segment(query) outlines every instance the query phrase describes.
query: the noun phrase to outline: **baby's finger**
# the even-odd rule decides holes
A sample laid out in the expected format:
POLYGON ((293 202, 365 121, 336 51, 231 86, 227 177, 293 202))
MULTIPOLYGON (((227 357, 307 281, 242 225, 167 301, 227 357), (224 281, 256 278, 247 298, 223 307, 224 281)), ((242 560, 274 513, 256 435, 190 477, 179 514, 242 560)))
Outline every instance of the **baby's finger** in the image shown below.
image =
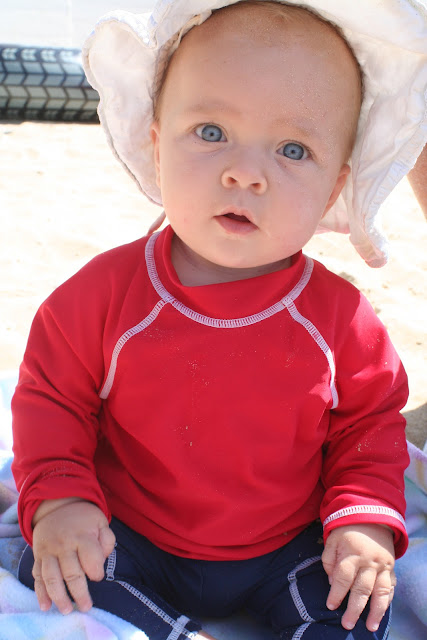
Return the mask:
POLYGON ((88 538, 90 539, 85 539, 84 544, 80 544, 78 548, 78 552, 80 563, 89 579, 95 581, 101 581, 104 576, 104 570, 105 556, 104 551, 98 539, 96 538, 88 538))
POLYGON ((392 601, 394 596, 394 592, 397 582, 397 580, 396 575, 394 570, 392 570, 390 575, 391 589, 389 596, 389 605, 390 605, 392 601))
POLYGON ((48 611, 52 605, 52 601, 49 596, 46 589, 41 573, 41 561, 35 560, 33 568, 32 573, 34 580, 34 588, 38 601, 41 611, 48 611))
POLYGON ((105 559, 107 558, 114 549, 116 541, 115 535, 108 525, 101 528, 99 535, 99 541, 103 551, 105 559))
POLYGON ((385 613, 390 605, 393 596, 394 588, 389 571, 385 571, 377 575, 377 579, 371 595, 369 614, 366 623, 366 628, 374 633, 378 628, 385 613))
POLYGON ((345 629, 350 630, 354 628, 362 612, 365 608, 376 583, 377 574, 375 568, 365 568, 360 570, 351 588, 347 608, 342 618, 341 623, 345 629))
POLYGON ((73 609, 73 606, 71 601, 66 592, 63 578, 57 557, 52 556, 48 556, 43 558, 41 566, 41 576, 45 586, 48 595, 51 600, 57 607, 60 612, 64 614, 72 613, 73 609))
POLYGON ((322 556, 322 562, 324 569, 328 576, 328 577, 333 575, 334 569, 337 561, 336 556, 336 549, 335 545, 331 544, 331 538, 329 537, 325 546, 322 556))
POLYGON ((351 560, 341 562, 331 575, 329 576, 331 587, 327 600, 327 606, 330 610, 334 610, 338 608, 348 593, 355 579, 357 571, 357 568, 351 560))
POLYGON ((92 600, 89 593, 86 577, 77 555, 75 552, 71 551, 59 558, 61 572, 68 589, 76 604, 79 610, 83 612, 89 611, 92 606, 92 600))

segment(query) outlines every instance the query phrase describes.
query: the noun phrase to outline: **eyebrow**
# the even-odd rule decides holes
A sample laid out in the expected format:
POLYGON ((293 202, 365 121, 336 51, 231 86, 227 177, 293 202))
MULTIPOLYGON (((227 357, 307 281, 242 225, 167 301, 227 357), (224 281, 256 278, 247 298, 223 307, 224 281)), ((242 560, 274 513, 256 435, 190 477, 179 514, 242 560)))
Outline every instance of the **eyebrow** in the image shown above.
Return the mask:
POLYGON ((231 104, 220 100, 213 100, 197 103, 185 108, 186 112, 191 114, 194 113, 194 114, 205 113, 214 110, 227 111, 227 112, 237 116, 241 116, 242 114, 240 110, 236 108, 231 104))

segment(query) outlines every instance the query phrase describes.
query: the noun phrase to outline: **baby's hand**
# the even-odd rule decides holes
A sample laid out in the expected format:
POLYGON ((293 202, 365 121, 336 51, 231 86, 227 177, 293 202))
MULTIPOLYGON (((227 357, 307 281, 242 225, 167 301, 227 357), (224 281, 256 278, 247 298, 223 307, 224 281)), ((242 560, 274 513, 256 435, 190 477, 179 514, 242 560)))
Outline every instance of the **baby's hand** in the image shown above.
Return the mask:
POLYGON ((392 532, 388 527, 374 524, 360 524, 362 525, 342 526, 334 529, 328 537, 322 557, 323 566, 328 575, 331 586, 327 601, 328 609, 336 610, 350 590, 350 594, 347 608, 342 618, 342 626, 349 630, 353 628, 370 598, 370 609, 366 624, 368 630, 373 632, 377 630, 384 615, 392 600, 396 581, 394 571, 394 549, 392 532))
POLYGON ((53 601, 63 615, 69 613, 74 609, 65 587, 64 581, 79 610, 88 611, 93 604, 88 589, 86 575, 92 580, 99 581, 104 578, 104 562, 115 546, 115 537, 103 512, 92 503, 76 499, 46 501, 42 503, 33 520, 34 527, 33 536, 33 549, 34 559, 33 576, 35 580, 35 590, 40 608, 45 611, 49 609, 53 601))

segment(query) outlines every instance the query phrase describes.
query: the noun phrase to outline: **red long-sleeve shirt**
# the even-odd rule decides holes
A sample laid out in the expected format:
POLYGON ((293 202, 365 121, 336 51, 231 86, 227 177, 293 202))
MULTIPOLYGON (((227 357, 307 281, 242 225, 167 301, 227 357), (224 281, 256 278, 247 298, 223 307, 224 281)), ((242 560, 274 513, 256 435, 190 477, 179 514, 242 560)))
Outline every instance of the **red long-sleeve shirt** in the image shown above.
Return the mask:
POLYGON ((54 292, 40 308, 33 323, 13 402, 14 454, 13 470, 19 491, 19 518, 25 539, 32 542, 31 520, 41 500, 77 496, 95 502, 109 518, 111 513, 164 549, 178 555, 209 560, 242 559, 264 554, 287 543, 315 518, 322 517, 326 534, 340 524, 371 522, 386 524, 394 529, 397 556, 405 551, 407 540, 402 515, 405 510, 403 472, 408 462, 403 419, 399 413, 407 398, 407 378, 384 328, 365 299, 355 287, 299 252, 288 269, 243 281, 196 287, 182 286, 170 261, 171 228, 100 255, 54 292))

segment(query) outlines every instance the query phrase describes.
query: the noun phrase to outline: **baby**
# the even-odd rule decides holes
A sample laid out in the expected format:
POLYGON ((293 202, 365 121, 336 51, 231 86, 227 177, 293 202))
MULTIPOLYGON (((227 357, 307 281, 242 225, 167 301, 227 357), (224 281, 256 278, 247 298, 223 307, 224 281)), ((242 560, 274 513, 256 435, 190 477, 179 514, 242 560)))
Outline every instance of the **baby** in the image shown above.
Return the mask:
POLYGON ((150 126, 153 169, 169 225, 163 230, 97 257, 47 299, 34 320, 14 400, 14 472, 20 495, 18 516, 28 545, 20 564, 20 580, 35 589, 42 611, 55 604, 62 613, 98 606, 136 624, 151 640, 210 638, 199 619, 226 616, 243 608, 272 628, 283 639, 386 639, 395 582, 393 561, 406 550, 403 472, 408 462, 401 409, 407 400, 407 377, 383 327, 361 292, 301 252, 346 185, 362 100, 363 82, 357 59, 338 28, 303 7, 259 0, 239 2, 218 10, 183 35, 158 82, 150 126))

